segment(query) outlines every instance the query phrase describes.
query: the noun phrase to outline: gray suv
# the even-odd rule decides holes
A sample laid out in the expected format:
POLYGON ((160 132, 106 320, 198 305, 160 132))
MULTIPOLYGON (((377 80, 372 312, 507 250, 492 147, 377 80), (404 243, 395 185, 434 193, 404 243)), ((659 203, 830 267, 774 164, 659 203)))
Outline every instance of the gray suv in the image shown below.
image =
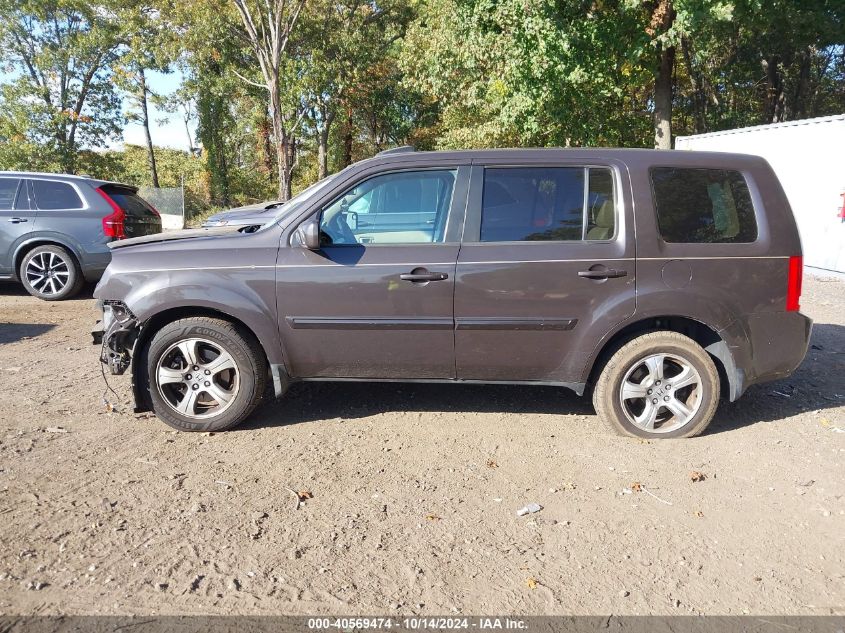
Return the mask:
POLYGON ((98 280, 110 261, 109 243, 116 240, 161 232, 161 220, 157 211, 137 195, 136 187, 78 176, 19 172, 0 172, 0 279, 18 279, 30 294, 45 300, 67 299, 77 293, 85 282, 98 280))
POLYGON ((292 380, 406 381, 556 385, 591 395, 598 414, 624 435, 661 438, 696 436, 708 426, 722 396, 733 402, 751 385, 787 376, 803 361, 812 322, 798 311, 802 274, 801 244, 788 201, 770 166, 760 157, 727 154, 640 150, 551 150, 392 152, 356 164, 322 182, 285 206, 276 220, 251 233, 216 229, 115 242, 113 260, 95 292, 105 312, 94 339, 103 343, 102 360, 118 375, 131 368, 137 410, 153 410, 165 423, 182 430, 213 431, 231 428, 245 419, 269 390, 281 397, 292 380))

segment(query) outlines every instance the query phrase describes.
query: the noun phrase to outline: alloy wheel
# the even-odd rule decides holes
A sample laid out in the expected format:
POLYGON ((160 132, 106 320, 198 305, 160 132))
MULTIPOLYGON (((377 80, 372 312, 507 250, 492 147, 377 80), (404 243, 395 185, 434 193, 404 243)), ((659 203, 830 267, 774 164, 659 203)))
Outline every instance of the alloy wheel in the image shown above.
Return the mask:
POLYGON ((667 433, 677 430, 690 422, 701 407, 702 399, 702 379, 698 372, 689 361, 675 354, 653 354, 636 361, 625 375, 619 390, 619 396, 622 408, 629 421, 641 429, 653 433, 667 433))
POLYGON ((181 415, 192 418, 200 419, 218 416, 233 403, 240 387, 240 372, 234 357, 218 343, 203 338, 189 338, 171 345, 159 359, 155 373, 158 392, 168 406, 181 415))
POLYGON ((70 264, 61 256, 53 252, 46 251, 35 254, 28 262, 25 271, 27 281, 32 288, 42 295, 48 296, 57 295, 65 289, 70 279, 70 264))

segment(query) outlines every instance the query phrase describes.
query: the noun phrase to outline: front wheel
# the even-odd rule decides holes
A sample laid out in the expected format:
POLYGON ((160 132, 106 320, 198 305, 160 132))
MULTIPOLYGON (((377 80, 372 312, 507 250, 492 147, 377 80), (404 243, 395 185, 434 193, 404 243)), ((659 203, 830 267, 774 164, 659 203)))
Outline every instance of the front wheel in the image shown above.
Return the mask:
POLYGON ((165 326, 154 335, 146 354, 147 375, 149 392, 155 414, 168 425, 183 431, 221 431, 234 427, 245 419, 259 403, 265 390, 267 371, 267 364, 259 344, 249 332, 234 324, 214 318, 195 317, 178 320, 165 326))
POLYGON ((717 408, 720 393, 719 376, 713 361, 704 349, 691 339, 676 332, 660 331, 645 334, 633 339, 618 350, 605 365, 595 386, 593 400, 597 413, 621 434, 638 437, 655 438, 693 437, 702 433, 711 421, 717 408))

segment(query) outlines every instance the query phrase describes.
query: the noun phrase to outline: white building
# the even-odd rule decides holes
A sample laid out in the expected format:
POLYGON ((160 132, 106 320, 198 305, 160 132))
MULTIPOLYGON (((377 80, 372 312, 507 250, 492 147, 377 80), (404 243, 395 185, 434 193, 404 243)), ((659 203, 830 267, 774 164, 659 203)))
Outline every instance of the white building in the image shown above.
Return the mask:
POLYGON ((801 236, 805 266, 845 273, 845 221, 842 217, 845 200, 845 114, 676 138, 676 149, 733 152, 763 156, 774 169, 785 190, 796 218, 801 236))

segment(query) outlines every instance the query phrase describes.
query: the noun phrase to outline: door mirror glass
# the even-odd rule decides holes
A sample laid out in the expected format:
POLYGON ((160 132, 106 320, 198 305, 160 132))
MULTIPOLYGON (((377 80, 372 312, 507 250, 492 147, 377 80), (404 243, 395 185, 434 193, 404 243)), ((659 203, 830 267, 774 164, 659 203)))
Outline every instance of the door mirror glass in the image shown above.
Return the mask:
POLYGON ((296 231, 297 238, 301 246, 310 250, 315 251, 320 249, 320 238, 319 234, 320 230, 318 219, 312 218, 303 223, 296 231))

